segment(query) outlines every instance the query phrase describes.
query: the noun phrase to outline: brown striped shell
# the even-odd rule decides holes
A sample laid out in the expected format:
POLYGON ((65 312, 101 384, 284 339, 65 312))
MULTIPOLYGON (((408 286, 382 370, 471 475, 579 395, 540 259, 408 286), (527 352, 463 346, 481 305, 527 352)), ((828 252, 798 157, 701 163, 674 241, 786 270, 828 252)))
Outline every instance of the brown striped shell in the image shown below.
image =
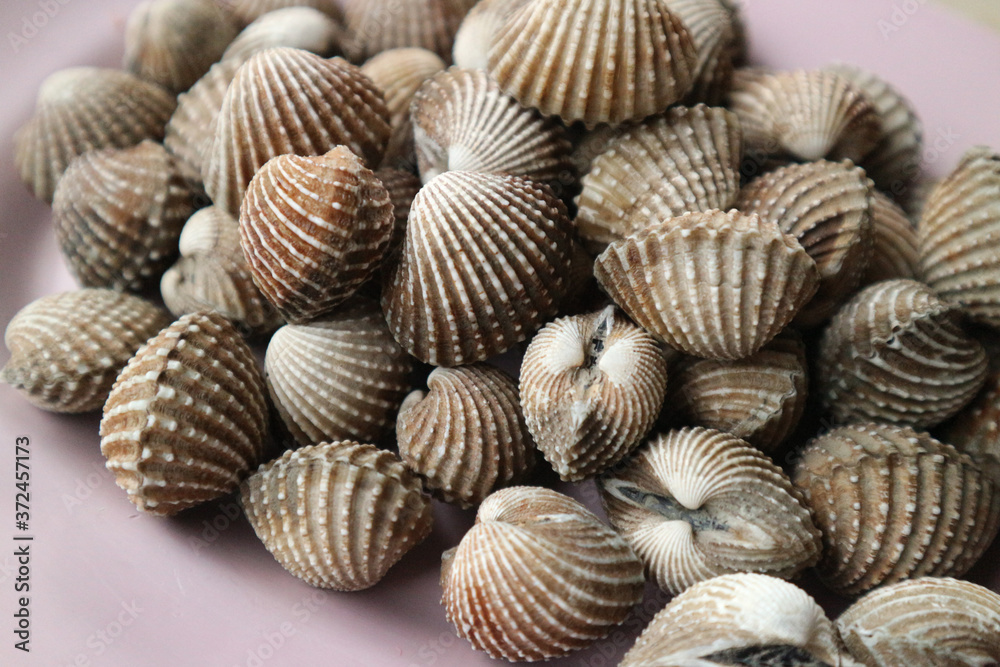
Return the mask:
POLYGON ((731 434, 705 428, 684 428, 655 437, 624 465, 601 478, 599 485, 602 502, 612 524, 624 536, 643 561, 647 571, 660 587, 674 595, 701 581, 733 572, 757 572, 790 579, 820 559, 821 535, 812 522, 810 512, 784 472, 758 450, 731 434))
POLYGON ((225 5, 239 26, 246 26, 270 13, 292 7, 304 6, 320 11, 339 23, 343 22, 344 17, 338 0, 224 0, 225 5))
POLYGON ((529 0, 509 17, 493 35, 488 54, 488 72, 504 91, 525 106, 539 109, 543 114, 558 116, 568 123, 583 121, 590 129, 599 123, 619 124, 661 112, 681 99, 691 89, 697 64, 697 53, 690 33, 664 0, 529 0))
POLYGON ((267 406, 264 383, 252 352, 229 321, 219 314, 205 312, 185 315, 147 342, 122 370, 105 405, 100 430, 102 451, 118 485, 128 493, 129 500, 141 511, 159 515, 170 515, 234 491, 240 482, 261 461, 267 442, 267 406))
POLYGON ((847 650, 864 665, 874 667, 893 667, 899 665, 914 667, 960 667, 995 664, 1000 657, 1000 594, 976 584, 951 578, 924 577, 914 580, 901 582, 874 590, 848 608, 837 620, 837 628, 847 650))
POLYGON ((465 15, 474 4, 476 0, 407 0, 403 3, 396 0, 346 0, 347 26, 357 37, 360 59, 366 60, 383 51, 404 47, 420 47, 433 52, 445 60, 450 61, 454 36, 465 15))
POLYGON ((539 449, 563 480, 576 481, 593 476, 618 463, 636 447, 652 426, 662 406, 667 384, 667 361, 659 343, 650 335, 630 322, 612 305, 598 312, 558 319, 543 328, 532 340, 522 362, 520 380, 521 401, 528 427, 539 449))
POLYGON ((793 480, 804 495, 824 538, 823 558, 816 568, 829 588, 844 595, 856 595, 876 587, 919 576, 962 576, 979 558, 1000 528, 1000 498, 994 477, 987 474, 971 458, 925 434, 903 427, 873 424, 840 427, 812 440, 802 452, 793 472, 793 480))
POLYGON ((349 39, 340 23, 328 14, 314 7, 297 5, 274 10, 261 15, 243 29, 229 45, 222 56, 222 60, 233 60, 239 63, 244 62, 257 52, 273 47, 291 47, 305 50, 323 57, 342 55, 349 46, 349 39))
POLYGON ((388 111, 381 93, 359 69, 341 58, 325 59, 300 49, 280 47, 258 52, 240 67, 228 89, 216 122, 214 136, 203 166, 205 187, 214 204, 237 216, 247 186, 254 175, 269 159, 285 154, 308 156, 322 155, 343 144, 373 168, 379 165, 390 132, 388 111))
POLYGON ((524 108, 516 100, 502 92, 484 71, 452 68, 429 79, 414 96, 412 115, 417 160, 422 180, 426 183, 444 171, 452 170, 510 174, 552 184, 565 181, 568 186, 574 181, 568 159, 571 147, 561 126, 552 120, 543 118, 536 110, 524 108))
POLYGON ((688 100, 713 104, 721 104, 730 87, 735 61, 742 57, 738 21, 735 9, 722 0, 665 0, 667 6, 681 21, 690 32, 697 56, 697 60, 694 70, 694 87, 687 96, 688 100))
POLYGON ((17 312, 6 326, 5 343, 12 356, 0 371, 0 380, 17 389, 22 396, 39 408, 56 412, 75 413, 101 409, 119 372, 142 345, 170 323, 169 313, 142 298, 106 289, 91 288, 47 296, 35 300, 17 312))
POLYGON ((168 91, 125 72, 91 67, 77 67, 58 71, 48 77, 40 87, 33 117, 14 134, 14 160, 22 180, 38 199, 51 202, 59 179, 75 157, 97 149, 129 147, 147 139, 160 140, 164 134, 164 128, 177 103, 168 91))
POLYGON ((873 243, 872 255, 861 281, 862 286, 885 280, 897 278, 915 278, 919 272, 919 252, 916 226, 911 223, 902 208, 886 195, 875 190, 872 201, 872 221, 873 243))
POLYGON ((961 305, 964 314, 994 328, 1000 328, 1000 255, 997 251, 997 241, 1000 237, 1000 154, 987 147, 975 147, 966 153, 955 170, 933 190, 928 199, 918 226, 922 278, 944 300, 961 305))
POLYGON ((849 422, 876 421, 929 428, 955 414, 972 399, 986 380, 987 356, 981 344, 964 331, 955 308, 939 300, 927 286, 912 280, 898 279, 874 284, 864 289, 843 306, 824 331, 818 364, 819 393, 825 405, 837 420, 849 422))
POLYGON ((422 493, 419 478, 408 470, 395 455, 370 445, 345 441, 309 446, 286 452, 279 458, 263 465, 241 485, 241 498, 248 520, 267 549, 288 572, 314 586, 342 591, 357 591, 373 586, 410 550, 430 534, 433 520, 430 499, 422 493))
POLYGON ((156 283, 177 254, 179 237, 185 222, 194 210, 194 193, 178 168, 175 159, 159 144, 145 141, 131 148, 93 151, 82 156, 73 163, 60 180, 53 202, 53 218, 60 247, 70 269, 79 284, 86 287, 107 287, 120 290, 137 290, 156 283))
POLYGON ((580 234, 590 249, 600 252, 609 244, 666 218, 693 212, 733 208, 740 190, 741 134, 737 117, 725 109, 699 105, 691 108, 675 107, 662 116, 652 118, 611 138, 606 149, 590 162, 589 171, 582 180, 582 191, 576 200, 579 210, 576 221, 580 234))
POLYGON ((364 167, 361 160, 346 147, 341 146, 320 157, 283 155, 270 160, 254 177, 249 186, 240 217, 241 240, 254 280, 263 293, 289 322, 304 322, 327 314, 352 295, 377 269, 389 244, 394 226, 393 208, 387 191, 372 171, 364 167))
POLYGON ((478 505, 494 490, 523 480, 535 465, 535 450, 521 411, 516 381, 500 370, 482 362, 454 369, 435 368, 427 379, 428 391, 414 391, 405 399, 397 417, 396 432, 400 456, 409 468, 424 478, 426 487, 440 498, 463 507, 478 505))
POLYGON ((643 598, 642 564, 624 540, 577 501, 554 491, 537 487, 515 487, 495 492, 481 504, 474 524, 457 547, 443 553, 441 581, 446 614, 459 636, 469 640, 473 647, 495 658, 534 661, 565 655, 608 634, 629 615, 631 608, 643 598))
POLYGON ((455 36, 452 53, 454 64, 458 67, 469 69, 488 69, 488 50, 494 33, 498 31, 509 16, 530 0, 478 0, 465 16, 455 36))
POLYGON ((755 213, 776 224, 784 233, 794 235, 816 263, 820 273, 820 286, 815 296, 796 317, 796 323, 803 326, 814 326, 828 319, 856 289, 868 264, 873 245, 872 202, 874 188, 864 171, 848 161, 837 163, 822 160, 812 163, 790 165, 765 174, 746 185, 740 192, 737 208, 746 213, 755 213))
POLYGON ((573 249, 572 227, 564 206, 546 186, 515 176, 448 171, 429 182, 418 194, 412 206, 402 257, 383 286, 382 305, 394 337, 406 351, 424 362, 444 367, 477 362, 503 352, 529 337, 533 331, 555 314, 566 293, 573 249))
POLYGON ((782 233, 774 223, 761 220, 759 216, 711 211, 684 215, 650 227, 614 243, 597 258, 594 271, 600 285, 635 322, 671 346, 690 355, 718 359, 740 359, 752 355, 780 332, 817 290, 818 278, 817 266, 794 237, 782 233))

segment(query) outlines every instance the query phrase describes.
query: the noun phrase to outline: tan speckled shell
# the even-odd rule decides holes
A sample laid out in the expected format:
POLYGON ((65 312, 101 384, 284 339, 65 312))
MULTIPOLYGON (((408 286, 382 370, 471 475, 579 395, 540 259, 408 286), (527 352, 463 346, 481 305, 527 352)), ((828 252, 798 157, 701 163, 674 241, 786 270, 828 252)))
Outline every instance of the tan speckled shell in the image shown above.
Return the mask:
POLYGON ((356 591, 373 586, 410 550, 430 534, 433 520, 430 499, 422 493, 419 477, 408 471, 395 455, 370 445, 344 441, 310 446, 287 452, 279 458, 264 465, 241 485, 242 502, 248 518, 258 536, 277 561, 290 573, 316 587, 345 591, 356 591))
POLYGON ((545 115, 557 115, 568 123, 582 121, 591 128, 600 123, 618 124, 661 112, 681 99, 690 89, 694 79, 697 55, 691 34, 663 0, 530 0, 510 16, 493 36, 489 51, 488 72, 501 88, 525 106, 537 108, 545 115))
POLYGON ((687 96, 687 100, 721 105, 731 84, 735 61, 740 58, 742 46, 740 42, 738 20, 734 9, 723 0, 665 0, 667 6, 681 21, 690 32, 697 55, 697 62, 694 69, 694 87, 687 96))
POLYGON ((119 372, 142 345, 170 323, 169 313, 142 298, 110 290, 91 288, 38 298, 17 312, 6 327, 5 342, 12 355, 0 373, 0 380, 14 387, 29 401, 39 408, 56 412, 75 413, 101 409, 119 372))
POLYGON ((467 507, 479 504, 495 489, 523 480, 534 466, 536 457, 533 444, 524 422, 515 381, 497 368, 481 363, 452 369, 436 368, 427 379, 428 391, 415 391, 408 396, 399 411, 396 428, 400 456, 410 469, 422 476, 428 489, 446 501, 467 507))
POLYGON ((576 221, 580 234, 590 249, 600 252, 608 244, 664 219, 692 212, 733 208, 740 190, 741 135, 737 116, 724 109, 699 105, 692 108, 675 107, 662 116, 653 118, 609 140, 608 147, 591 162, 589 172, 582 180, 582 192, 576 200, 579 210, 576 221))
POLYGON ((710 429, 686 428, 655 437, 623 466, 600 479, 601 500, 613 525, 627 539, 659 586, 674 595, 701 581, 732 572, 757 572, 790 579, 820 559, 821 538, 804 503, 786 475, 767 456, 733 435, 710 429))
POLYGON ((125 72, 89 67, 77 67, 58 71, 47 78, 40 87, 34 115, 14 136, 14 161, 22 179, 39 199, 51 202, 59 179, 74 158, 91 150, 132 146, 146 139, 160 140, 164 134, 164 128, 176 106, 176 100, 168 91, 125 72))
POLYGON ((951 578, 924 577, 914 580, 901 582, 872 591, 849 608, 837 619, 837 628, 848 651, 866 666, 875 667, 967 667, 971 665, 993 665, 1000 659, 1000 595, 982 586, 951 578))
POLYGON ((224 0, 225 5, 239 25, 244 26, 248 25, 269 13, 292 7, 304 6, 318 10, 339 23, 343 23, 344 16, 338 0, 224 0))
POLYGON ((481 504, 474 524, 457 547, 443 553, 441 578, 446 615, 460 636, 470 641, 473 647, 497 658, 534 661, 564 655, 606 635, 629 615, 632 607, 643 598, 642 564, 623 539, 577 501, 554 491, 537 487, 517 487, 496 491, 481 504))
POLYGON ((394 420, 396 412, 410 387, 408 378, 412 362, 391 337, 377 304, 366 299, 353 299, 330 316, 304 324, 291 324, 278 329, 269 343, 265 359, 266 380, 271 397, 288 430, 300 444, 314 444, 324 441, 357 438, 374 441, 381 437, 394 420))
POLYGON ((284 154, 308 156, 321 155, 340 145, 345 145, 373 168, 378 166, 390 133, 388 112, 381 93, 359 69, 340 58, 325 59, 300 49, 280 47, 258 52, 239 68, 226 94, 216 122, 214 135, 203 166, 205 187, 214 204, 233 215, 237 215, 247 186, 254 175, 268 160, 284 154), (273 104, 261 104, 265 100, 273 100, 273 104))
POLYGON ((328 14, 309 6, 291 6, 269 12, 257 18, 239 33, 222 55, 222 60, 232 60, 242 63, 255 53, 269 48, 280 47, 291 47, 305 50, 323 57, 342 55, 349 46, 348 39, 342 26, 328 14))
POLYGON ((346 0, 347 25, 357 37, 360 57, 364 61, 383 51, 404 47, 419 47, 434 52, 443 59, 450 62, 454 36, 465 15, 474 4, 475 0, 389 0, 346 0))
POLYGON ((740 359, 752 355, 780 332, 815 292, 819 280, 816 265, 794 237, 782 233, 775 224, 735 212, 712 211, 684 215, 647 228, 612 245, 596 259, 595 274, 600 285, 634 321, 676 349, 695 356, 719 359, 740 359))
POLYGON ((919 271, 919 252, 916 226, 912 224, 902 209, 886 195, 876 191, 873 195, 872 204, 873 248, 871 257, 860 284, 866 285, 885 280, 897 278, 915 278, 919 271))
POLYGON ((193 211, 193 192, 177 167, 175 159, 159 144, 145 141, 131 148, 93 151, 75 160, 60 180, 53 202, 53 218, 60 247, 70 269, 79 284, 86 287, 108 287, 120 290, 138 290, 150 284, 155 284, 177 254, 179 237, 185 222, 193 211))
POLYGON ((419 192, 413 204, 401 258, 383 288, 382 305, 394 337, 412 356, 432 365, 453 366, 479 361, 503 352, 530 336, 533 331, 555 314, 566 293, 573 249, 572 227, 564 206, 546 186, 515 176, 448 171, 431 181, 419 192))
POLYGON ((116 481, 140 511, 167 516, 234 491, 240 482, 262 459, 267 441, 267 405, 263 379, 251 351, 227 319, 215 313, 196 313, 184 316, 158 334, 140 349, 120 374, 105 405, 100 429, 102 453, 116 481))
POLYGON ((1000 498, 994 478, 984 473, 971 458, 921 432, 893 426, 869 424, 841 427, 812 440, 801 453, 793 474, 794 483, 802 490, 824 537, 824 555, 817 568, 827 586, 844 595, 857 595, 875 587, 918 576, 961 576, 975 563, 996 534, 1000 523, 1000 498))
POLYGON ((818 365, 819 393, 836 420, 851 422, 877 421, 929 428, 952 416, 972 399, 986 380, 987 358, 982 345, 964 331, 955 308, 939 300, 927 286, 912 280, 898 279, 874 284, 861 291, 840 310, 824 332, 818 365))
POLYGON ((524 355, 520 379, 521 400, 528 428, 542 453, 563 480, 578 481, 595 475, 616 464, 630 453, 651 428, 662 406, 667 384, 667 361, 659 343, 650 335, 631 323, 613 305, 595 313, 558 319, 545 327, 535 336, 524 355))
POLYGON ((454 64, 458 67, 469 69, 488 69, 488 50, 494 34, 499 30, 510 15, 530 0, 478 0, 466 15, 456 34, 452 53, 454 64))

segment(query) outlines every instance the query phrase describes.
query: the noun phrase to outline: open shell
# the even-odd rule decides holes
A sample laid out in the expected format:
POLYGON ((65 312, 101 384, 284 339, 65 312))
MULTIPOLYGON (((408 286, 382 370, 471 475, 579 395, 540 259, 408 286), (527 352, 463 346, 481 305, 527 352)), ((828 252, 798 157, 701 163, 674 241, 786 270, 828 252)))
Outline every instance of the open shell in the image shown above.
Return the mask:
POLYGON ((454 37, 465 15, 474 4, 476 0, 407 0, 403 3, 396 0, 346 0, 347 25, 357 38, 360 60, 366 60, 386 50, 407 47, 420 47, 433 52, 445 60, 450 61, 454 37))

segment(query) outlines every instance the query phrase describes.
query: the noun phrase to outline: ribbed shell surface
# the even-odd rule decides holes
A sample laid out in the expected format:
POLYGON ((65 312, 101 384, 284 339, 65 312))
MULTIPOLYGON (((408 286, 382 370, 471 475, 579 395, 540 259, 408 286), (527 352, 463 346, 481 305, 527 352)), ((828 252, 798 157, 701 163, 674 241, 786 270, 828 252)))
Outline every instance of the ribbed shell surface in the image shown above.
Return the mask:
POLYGON ((474 4, 476 0, 408 0, 402 3, 397 0, 346 0, 347 26, 357 36, 361 59, 367 59, 386 50, 404 47, 420 47, 436 53, 443 59, 450 61, 454 37, 465 15, 474 4))
POLYGON ((323 57, 343 55, 349 41, 341 24, 328 14, 310 6, 291 6, 269 12, 260 16, 251 23, 231 42, 222 56, 222 60, 230 60, 241 64, 256 52, 275 47, 291 47, 305 50, 323 57))
POLYGON ((697 57, 694 73, 694 86, 688 95, 688 99, 720 105, 730 86, 735 61, 741 57, 741 46, 739 42, 738 27, 734 24, 739 20, 733 9, 721 0, 665 0, 667 6, 681 21, 691 34, 697 57))
POLYGON ((391 241, 385 257, 394 255, 405 242, 406 229, 410 211, 416 196, 422 187, 421 179, 411 172, 393 168, 380 168, 375 173, 376 177, 382 182, 388 193, 393 206, 394 220, 394 227, 391 241))
POLYGON ((433 520, 430 499, 423 494, 418 477, 406 469, 394 454, 369 445, 344 441, 320 444, 286 452, 280 458, 265 464, 241 485, 242 503, 248 518, 258 536, 277 561, 289 572, 313 586, 342 591, 358 591, 375 585, 395 563, 430 534, 433 520))
POLYGON ((267 407, 264 383, 251 350, 226 318, 215 313, 187 314, 148 341, 121 372, 106 403, 100 429, 101 450, 116 481, 140 511, 167 516, 234 491, 241 480, 262 460, 267 440, 267 407))
POLYGON ((287 8, 303 6, 315 9, 325 14, 338 23, 342 23, 344 17, 338 0, 226 0, 226 6, 239 25, 246 26, 269 13, 282 10, 287 8))
POLYGON ((899 278, 915 278, 919 272, 919 252, 916 226, 911 222, 902 208, 887 196, 877 191, 873 193, 872 212, 873 251, 861 283, 866 285, 885 280, 899 278))

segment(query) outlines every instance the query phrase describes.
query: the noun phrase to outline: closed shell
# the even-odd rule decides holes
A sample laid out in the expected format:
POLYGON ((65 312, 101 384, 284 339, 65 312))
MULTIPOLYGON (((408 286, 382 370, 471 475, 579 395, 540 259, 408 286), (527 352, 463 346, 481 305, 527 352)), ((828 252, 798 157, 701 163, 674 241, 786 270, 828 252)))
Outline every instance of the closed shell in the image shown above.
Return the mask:
POLYGON ((404 47, 419 47, 434 52, 443 59, 450 61, 454 36, 465 15, 474 4, 476 0, 409 0, 401 3, 396 0, 346 0, 347 25, 357 38, 361 59, 365 60, 383 51, 404 47))
POLYGON ((885 280, 897 278, 915 278, 919 272, 919 252, 916 226, 910 221, 903 210, 887 196, 877 191, 873 193, 872 212, 873 251, 861 283, 866 285, 885 280))
POLYGON ((118 377, 106 403, 100 429, 101 450, 116 481, 140 511, 167 516, 234 491, 241 480, 262 460, 267 440, 267 407, 263 379, 251 351, 227 319, 215 313, 187 314, 163 330, 138 351, 118 377))
POLYGON ((475 523, 457 547, 443 553, 441 582, 446 615, 460 636, 470 641, 473 647, 497 659, 535 661, 564 655, 605 636, 628 616, 632 607, 643 598, 642 564, 624 540, 578 502, 554 491, 536 487, 515 487, 494 492, 479 508, 475 523))
POLYGON ((345 441, 320 444, 286 452, 280 458, 263 465, 241 485, 241 496, 246 515, 258 536, 277 561, 289 572, 313 586, 342 591, 357 591, 373 586, 410 550, 429 535, 433 520, 430 501, 422 492, 419 478, 405 468, 395 455, 370 445, 345 441))
POLYGON ((255 53, 269 48, 280 47, 291 47, 305 50, 323 57, 342 55, 349 46, 349 41, 341 24, 327 13, 299 2, 297 5, 274 10, 261 15, 243 29, 223 52, 222 59, 242 63, 255 53))
POLYGON ((343 22, 343 13, 337 0, 226 0, 226 7, 239 25, 246 26, 270 13, 292 7, 304 6, 320 11, 339 23, 343 22))

